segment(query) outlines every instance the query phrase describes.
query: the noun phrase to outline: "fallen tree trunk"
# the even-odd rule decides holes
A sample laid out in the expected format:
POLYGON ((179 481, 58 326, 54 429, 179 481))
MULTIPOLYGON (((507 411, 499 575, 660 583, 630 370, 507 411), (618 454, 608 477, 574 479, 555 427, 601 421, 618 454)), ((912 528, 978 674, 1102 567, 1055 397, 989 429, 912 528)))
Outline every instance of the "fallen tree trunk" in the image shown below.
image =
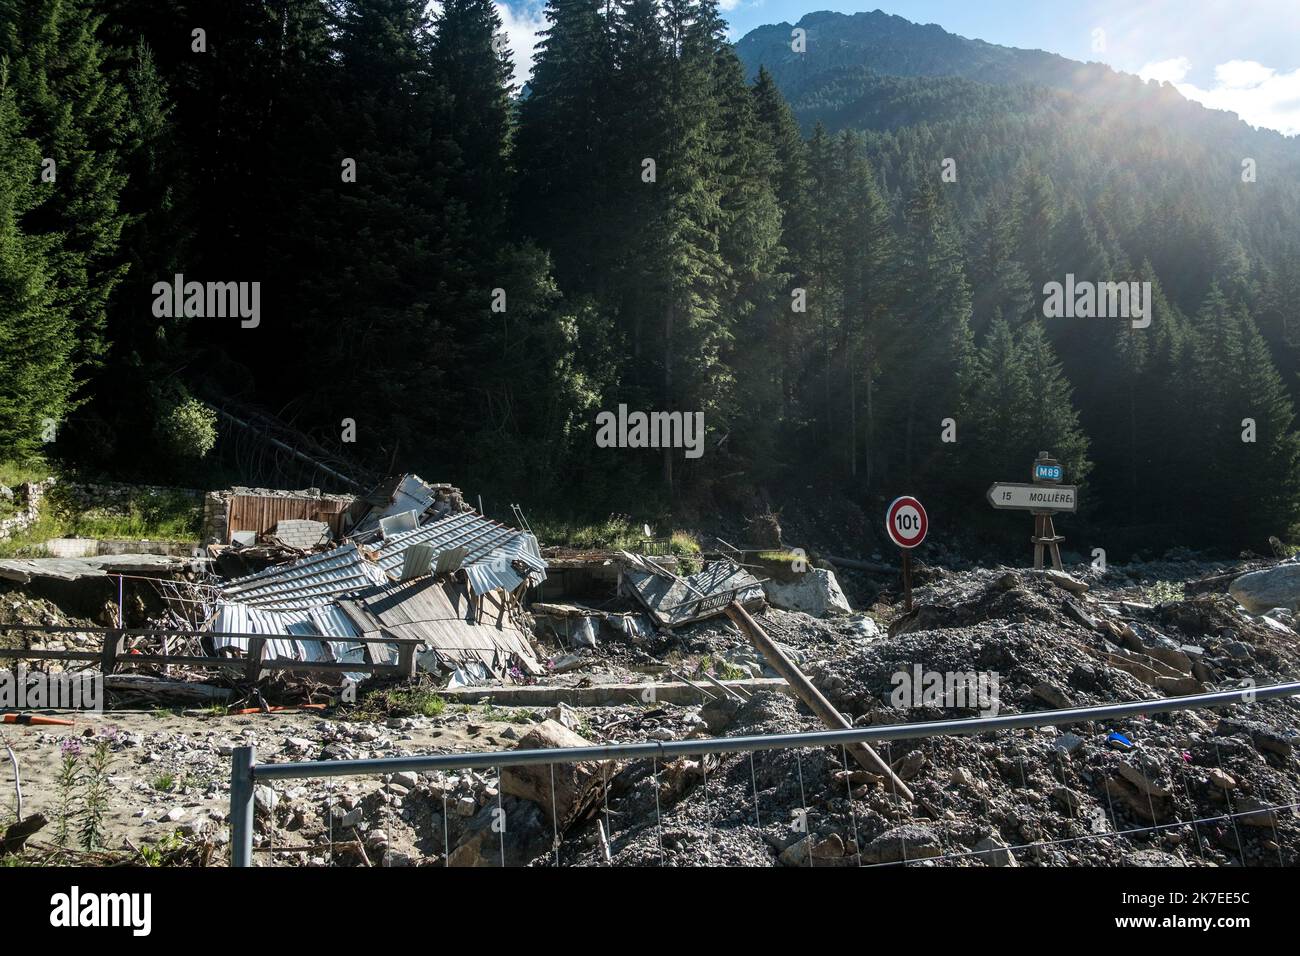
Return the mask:
POLYGON ((122 693, 139 693, 152 696, 175 698, 208 702, 220 702, 228 700, 231 695, 230 689, 197 682, 165 680, 146 675, 130 674, 109 674, 104 676, 104 686, 106 690, 122 693))
MULTIPOLYGON (((771 640, 754 619, 738 603, 727 606, 727 614, 791 687, 799 698, 831 729, 853 729, 848 722, 795 665, 771 640)), ((893 791, 908 801, 915 799, 913 793, 886 762, 867 743, 845 744, 847 750, 864 769, 887 778, 893 791)))

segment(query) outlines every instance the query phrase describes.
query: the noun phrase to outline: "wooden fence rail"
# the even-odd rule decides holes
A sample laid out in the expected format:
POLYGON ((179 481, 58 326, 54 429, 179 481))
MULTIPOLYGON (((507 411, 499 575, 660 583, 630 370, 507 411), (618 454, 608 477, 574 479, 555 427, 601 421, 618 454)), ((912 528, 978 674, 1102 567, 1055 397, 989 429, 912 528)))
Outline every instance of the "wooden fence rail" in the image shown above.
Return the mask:
POLYGON ((179 665, 191 667, 243 670, 245 678, 249 683, 257 683, 265 672, 363 673, 411 677, 416 674, 416 653, 423 643, 418 639, 387 635, 351 637, 291 634, 265 634, 177 629, 117 628, 43 625, 0 624, 0 631, 102 635, 103 641, 101 651, 88 651, 0 648, 0 659, 98 662, 104 675, 113 674, 121 665, 179 665), (395 663, 322 661, 296 661, 281 658, 263 660, 266 641, 275 640, 397 645, 399 657, 395 663), (166 654, 127 653, 125 643, 128 637, 213 637, 248 641, 248 652, 244 658, 166 654))

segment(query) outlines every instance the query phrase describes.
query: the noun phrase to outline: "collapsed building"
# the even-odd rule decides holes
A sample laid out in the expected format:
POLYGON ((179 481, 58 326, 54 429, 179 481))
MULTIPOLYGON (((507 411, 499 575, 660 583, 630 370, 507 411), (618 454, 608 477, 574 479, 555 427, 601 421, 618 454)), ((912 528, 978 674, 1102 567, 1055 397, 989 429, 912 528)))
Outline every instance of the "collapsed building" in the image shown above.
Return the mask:
POLYGON ((422 669, 459 676, 460 681, 540 675, 544 670, 533 647, 521 603, 527 589, 546 580, 547 564, 533 535, 490 520, 469 509, 453 486, 426 483, 416 475, 405 475, 388 490, 388 501, 360 498, 330 513, 345 516, 336 524, 309 517, 312 495, 234 494, 230 498, 224 544, 209 546, 214 558, 251 549, 269 558, 268 546, 292 557, 255 572, 234 577, 216 591, 205 611, 206 649, 221 655, 247 653, 252 639, 225 635, 276 635, 261 648, 265 659, 384 663, 396 656, 396 646, 372 640, 385 637, 419 641, 422 669), (267 500, 292 500, 292 513, 246 538, 253 528, 235 526, 257 514, 261 524, 285 509, 256 505, 267 500))

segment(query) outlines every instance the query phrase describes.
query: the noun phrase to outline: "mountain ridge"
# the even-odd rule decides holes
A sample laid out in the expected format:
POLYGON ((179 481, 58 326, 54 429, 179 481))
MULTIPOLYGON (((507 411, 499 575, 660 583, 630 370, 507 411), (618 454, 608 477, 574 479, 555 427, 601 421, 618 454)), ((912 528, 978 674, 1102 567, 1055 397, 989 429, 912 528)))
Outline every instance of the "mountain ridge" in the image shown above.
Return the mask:
MULTIPOLYGON (((1227 120, 1260 137, 1261 142, 1289 144, 1300 157, 1300 137, 1289 137, 1275 130, 1252 126, 1232 111, 1212 109, 1185 97, 1170 84, 1159 84, 1095 61, 1080 61, 1047 51, 1007 46, 954 34, 936 23, 922 24, 877 10, 847 14, 828 11, 810 11, 793 24, 786 21, 754 28, 735 42, 735 49, 751 81, 763 66, 791 101, 815 86, 818 79, 846 69, 868 69, 879 75, 912 78, 958 78, 1000 87, 1027 84, 1061 90, 1098 102, 1130 107, 1139 104, 1174 110, 1179 118, 1218 126, 1227 120), (791 48, 791 31, 797 27, 807 30, 807 52, 798 55, 791 48)), ((1218 133, 1229 132, 1220 125, 1218 133)))

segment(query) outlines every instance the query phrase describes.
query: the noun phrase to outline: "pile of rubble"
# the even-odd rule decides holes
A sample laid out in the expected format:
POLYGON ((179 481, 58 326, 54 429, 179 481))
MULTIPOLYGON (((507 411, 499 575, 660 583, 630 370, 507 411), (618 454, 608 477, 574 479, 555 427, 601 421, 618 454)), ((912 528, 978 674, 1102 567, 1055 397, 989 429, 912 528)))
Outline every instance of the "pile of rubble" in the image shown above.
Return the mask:
MULTIPOLYGON (((466 507, 458 490, 406 476, 379 495, 334 503, 317 494, 228 506, 226 537, 212 552, 266 565, 195 589, 206 654, 293 662, 328 675, 331 697, 344 677, 371 678, 358 705, 328 711, 190 712, 160 716, 118 714, 116 822, 135 841, 179 830, 191 841, 225 842, 229 755, 235 746, 256 744, 261 760, 343 759, 777 734, 1049 710, 1262 685, 1300 676, 1300 564, 1269 562, 1211 566, 1198 562, 1062 572, 917 568, 913 610, 886 598, 866 612, 852 610, 830 568, 786 568, 729 547, 689 562, 621 551, 545 556, 531 532, 490 521, 466 507), (373 709, 398 654, 419 647, 399 685, 414 704, 379 714, 373 709), (278 516, 247 542, 228 524, 244 515, 278 516)), ((255 852, 268 865, 990 865, 1295 865, 1300 859, 1297 703, 1289 698, 1203 710, 880 744, 875 767, 852 748, 805 748, 654 759, 467 772, 301 781, 257 790, 255 852)), ((69 733, 24 735, 18 759, 39 766, 69 733)), ((18 620, 67 621, 59 610, 4 594, 18 620)))

